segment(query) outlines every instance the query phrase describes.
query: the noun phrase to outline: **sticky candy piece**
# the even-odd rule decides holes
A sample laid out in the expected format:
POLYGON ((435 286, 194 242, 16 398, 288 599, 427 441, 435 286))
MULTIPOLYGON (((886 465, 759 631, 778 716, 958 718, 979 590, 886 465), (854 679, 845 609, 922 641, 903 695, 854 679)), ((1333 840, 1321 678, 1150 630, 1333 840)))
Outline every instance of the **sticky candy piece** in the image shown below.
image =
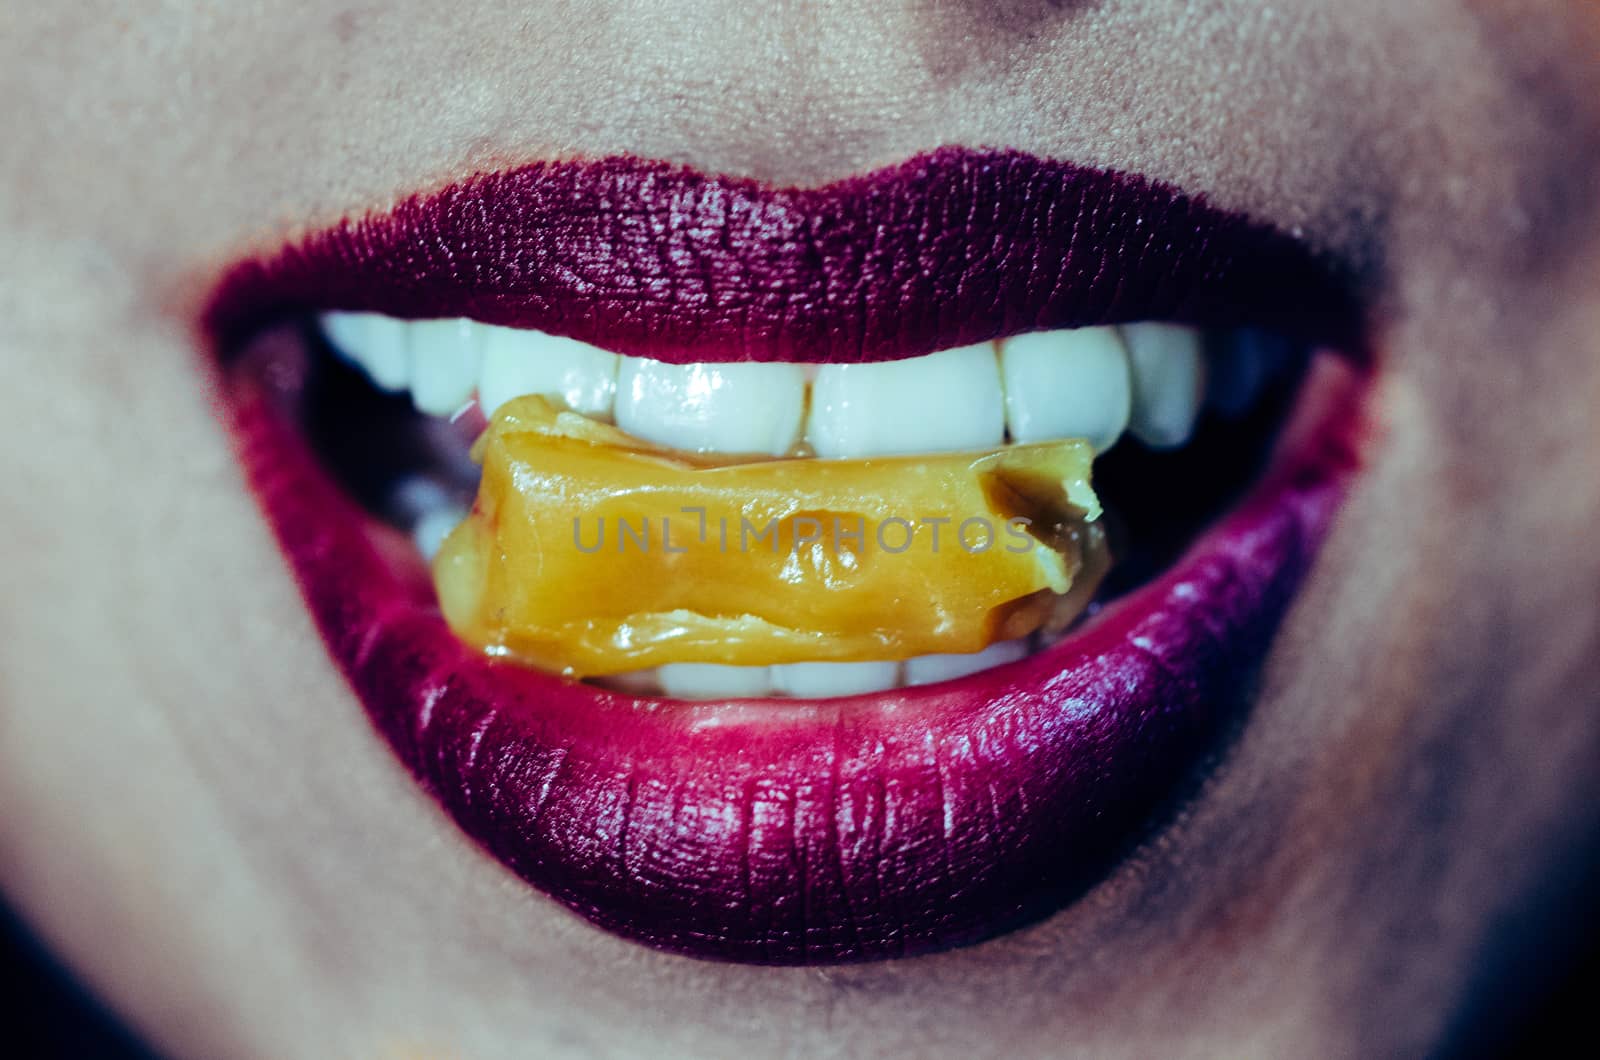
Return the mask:
POLYGON ((706 457, 666 450, 530 395, 502 404, 474 451, 484 470, 475 507, 443 543, 432 568, 443 614, 457 636, 489 653, 574 677, 599 676, 682 661, 758 665, 789 662, 888 660, 935 653, 967 653, 1065 621, 1084 607, 1108 564, 1090 477, 1093 451, 1082 439, 1013 446, 986 452, 837 460, 706 457))

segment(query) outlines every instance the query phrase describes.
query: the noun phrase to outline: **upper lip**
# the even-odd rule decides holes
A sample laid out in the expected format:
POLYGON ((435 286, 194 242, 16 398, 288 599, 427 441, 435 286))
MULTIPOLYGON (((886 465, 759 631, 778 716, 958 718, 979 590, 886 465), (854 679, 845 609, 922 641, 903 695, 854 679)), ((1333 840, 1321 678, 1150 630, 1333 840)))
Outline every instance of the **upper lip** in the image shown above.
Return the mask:
MULTIPOLYGON (((388 740, 462 826, 520 874, 595 921, 636 938, 697 955, 778 962, 879 958, 975 940, 1047 911, 1099 869, 1214 734, 1243 672, 1257 664, 1331 520, 1350 461, 1340 445, 1312 447, 1281 463, 1249 500, 1164 577, 1111 607, 1087 631, 1016 665, 952 683, 847 700, 709 704, 647 702, 490 661, 454 641, 416 570, 397 560, 272 407, 267 383, 241 374, 231 406, 242 457, 332 653, 388 740)), ((1357 339, 1357 305, 1337 276, 1283 233, 1146 180, 1008 153, 946 149, 818 190, 783 190, 634 159, 540 164, 477 178, 326 231, 225 273, 204 322, 226 348, 281 315, 317 308, 369 309, 405 317, 464 316, 569 335, 618 351, 677 361, 747 358, 810 361, 896 358, 1035 328, 1145 319, 1266 325, 1336 344, 1357 339)))
POLYGON ((565 335, 614 351, 672 362, 747 360, 838 362, 898 359, 1023 331, 1151 319, 1218 325, 1251 324, 1346 347, 1358 340, 1359 313, 1343 276, 1280 231, 1138 176, 1050 161, 1017 152, 945 148, 879 171, 818 188, 784 189, 640 159, 544 162, 490 174, 405 200, 389 212, 344 221, 266 258, 243 262, 225 277, 205 317, 212 337, 231 345, 275 316, 309 307, 375 311, 398 317, 460 316, 565 335))

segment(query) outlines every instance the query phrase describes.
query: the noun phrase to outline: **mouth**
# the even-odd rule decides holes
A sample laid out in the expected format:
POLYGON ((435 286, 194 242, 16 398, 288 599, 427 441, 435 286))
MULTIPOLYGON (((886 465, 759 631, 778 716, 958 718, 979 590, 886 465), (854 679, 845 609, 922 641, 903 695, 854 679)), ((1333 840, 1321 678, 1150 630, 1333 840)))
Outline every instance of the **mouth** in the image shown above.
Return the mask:
POLYGON ((1337 273, 1284 233, 1149 180, 1020 155, 949 148, 825 188, 779 189, 634 159, 545 163, 476 178, 324 231, 227 271, 206 312, 241 459, 327 646, 380 733, 462 830, 518 875, 602 928, 695 957, 785 965, 883 959, 973 943, 1049 915, 1099 879, 1182 797, 1248 712, 1256 676, 1355 473, 1366 377, 1359 308, 1337 273))

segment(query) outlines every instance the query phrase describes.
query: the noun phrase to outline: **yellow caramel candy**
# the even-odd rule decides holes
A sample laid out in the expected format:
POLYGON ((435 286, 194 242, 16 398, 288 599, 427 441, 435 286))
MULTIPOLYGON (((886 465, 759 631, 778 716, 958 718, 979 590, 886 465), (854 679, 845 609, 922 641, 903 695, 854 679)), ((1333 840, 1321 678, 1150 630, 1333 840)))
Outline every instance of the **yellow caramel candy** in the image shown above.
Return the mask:
POLYGON ((934 653, 966 653, 1064 621, 1083 608, 1107 564, 1090 477, 1092 448, 1080 440, 1013 446, 989 452, 853 459, 749 459, 697 456, 661 448, 532 396, 504 403, 474 450, 484 469, 473 512, 447 537, 432 567, 442 611, 456 635, 487 652, 572 676, 596 676, 689 661, 747 665, 811 661, 890 660, 934 653))

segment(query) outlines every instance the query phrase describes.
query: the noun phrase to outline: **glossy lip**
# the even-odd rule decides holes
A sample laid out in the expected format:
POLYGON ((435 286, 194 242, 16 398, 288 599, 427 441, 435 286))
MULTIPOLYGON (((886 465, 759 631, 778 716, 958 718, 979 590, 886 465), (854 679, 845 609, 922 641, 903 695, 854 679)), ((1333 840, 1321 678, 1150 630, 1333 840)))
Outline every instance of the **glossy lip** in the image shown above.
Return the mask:
MULTIPOLYGON (((1274 465, 1250 497, 1165 574, 1042 654, 951 683, 834 700, 703 703, 639 699, 492 661, 458 643, 439 616, 424 565, 395 534, 373 522, 324 474, 266 380, 243 363, 231 375, 229 408, 244 464, 332 655, 389 743, 459 825, 520 876, 601 926, 643 942, 695 956, 787 965, 898 957, 976 941, 1049 913, 1099 875, 1219 733, 1311 562, 1353 469, 1359 386, 1311 386, 1274 465)), ((392 214, 346 225, 227 274, 205 321, 223 344, 286 312, 314 307, 369 308, 408 316, 465 315, 565 332, 617 349, 665 357, 900 357, 1027 327, 1126 318, 1265 321, 1289 303, 1349 334, 1355 322, 1341 288, 1284 236, 1142 180, 1019 156, 946 149, 890 169, 813 191, 780 191, 633 160, 535 165, 406 202, 392 214), (733 313, 734 295, 656 281, 675 272, 734 286, 767 276, 780 290, 770 303, 756 290, 733 313), (939 274, 913 286, 861 264, 888 244, 939 274), (814 269, 784 249, 796 230, 814 234, 802 248, 831 247, 814 269), (977 252, 1029 237, 1026 253, 977 252), (623 229, 595 211, 599 202, 629 218, 623 229), (711 258, 674 252, 690 244, 720 247, 711 258), (721 237, 698 228, 714 205, 721 237), (657 246, 649 277, 641 247, 657 246)))
POLYGON ((205 316, 212 338, 231 346, 272 320, 308 307, 369 310, 406 318, 460 316, 565 335, 614 351, 666 361, 773 360, 835 363, 903 358, 1023 331, 1153 319, 1221 326, 1247 323, 1348 350, 1360 345, 1359 312, 1345 282, 1288 235, 1142 177, 1045 160, 1017 152, 946 148, 818 189, 781 189, 636 158, 541 163, 481 176, 310 236, 270 257, 243 262, 226 275, 205 316))

